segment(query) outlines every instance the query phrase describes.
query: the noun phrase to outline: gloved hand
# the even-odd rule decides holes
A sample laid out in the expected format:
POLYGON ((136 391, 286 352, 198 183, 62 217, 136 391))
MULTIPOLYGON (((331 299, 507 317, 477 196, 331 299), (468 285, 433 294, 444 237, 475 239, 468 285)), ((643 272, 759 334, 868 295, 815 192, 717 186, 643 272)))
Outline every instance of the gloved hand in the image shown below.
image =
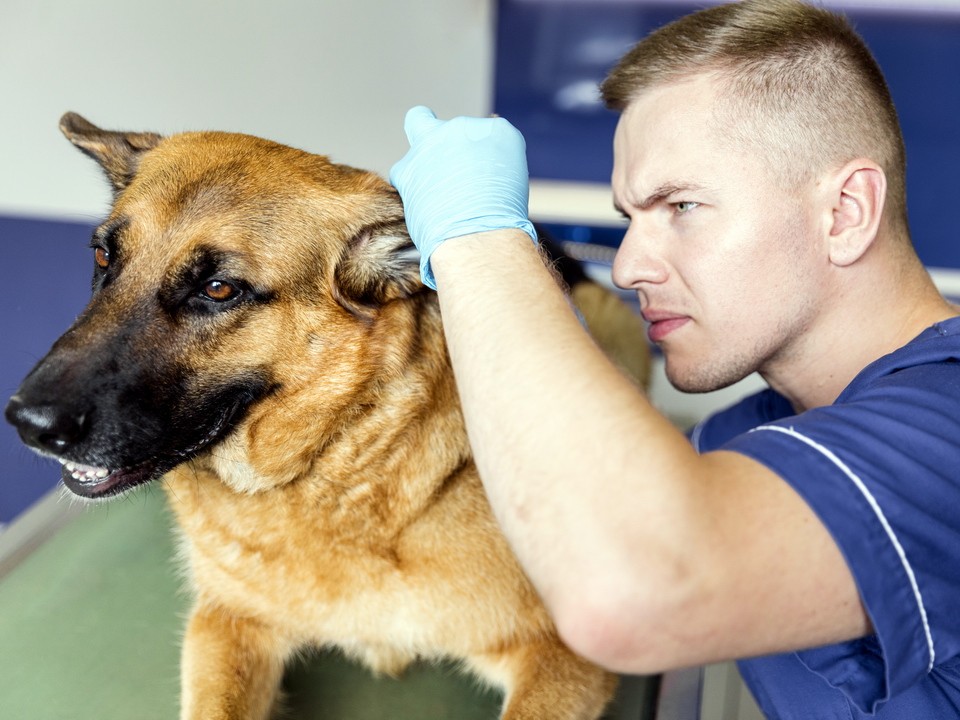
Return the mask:
POLYGON ((536 242, 536 233, 527 216, 529 186, 523 136, 504 119, 458 117, 449 121, 439 120, 427 107, 417 106, 407 112, 404 127, 411 147, 407 153, 390 171, 390 181, 398 190, 403 200, 408 231, 421 254, 421 275, 425 285, 437 289, 429 259, 437 247, 447 239, 484 231, 507 228, 521 228, 536 242))

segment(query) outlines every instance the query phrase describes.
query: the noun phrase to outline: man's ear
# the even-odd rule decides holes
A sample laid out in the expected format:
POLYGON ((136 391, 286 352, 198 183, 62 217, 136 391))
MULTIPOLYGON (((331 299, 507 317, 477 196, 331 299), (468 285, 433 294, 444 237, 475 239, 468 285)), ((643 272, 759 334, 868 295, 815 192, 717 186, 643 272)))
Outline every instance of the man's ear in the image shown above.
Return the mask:
POLYGON ((848 266, 859 260, 875 240, 879 230, 885 204, 887 184, 885 175, 881 167, 872 161, 861 158, 848 163, 832 175, 831 200, 831 211, 832 215, 828 240, 830 261, 837 266, 848 266))
POLYGON ((372 222, 361 229, 348 243, 335 269, 333 293, 340 303, 357 316, 368 317, 378 307, 393 300, 409 296, 425 288, 420 277, 419 262, 420 256, 408 233, 403 216, 402 204, 396 190, 389 188, 370 208, 372 222))
POLYGON ((143 154, 157 145, 163 138, 158 134, 146 132, 121 132, 104 130, 94 125, 76 113, 68 112, 60 119, 60 129, 67 138, 82 151, 97 161, 103 169, 116 195, 125 188, 133 178, 143 154))

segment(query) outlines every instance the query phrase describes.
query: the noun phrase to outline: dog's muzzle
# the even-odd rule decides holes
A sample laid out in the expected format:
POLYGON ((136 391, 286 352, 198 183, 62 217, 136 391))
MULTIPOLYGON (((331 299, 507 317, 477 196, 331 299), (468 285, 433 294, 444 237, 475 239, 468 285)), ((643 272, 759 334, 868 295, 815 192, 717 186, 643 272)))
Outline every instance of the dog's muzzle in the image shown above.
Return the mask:
POLYGON ((4 416, 16 429, 23 442, 42 455, 53 457, 61 463, 63 483, 75 494, 89 498, 103 498, 117 495, 137 486, 159 478, 177 466, 207 451, 230 433, 252 404, 277 387, 261 373, 252 372, 239 375, 218 388, 207 388, 203 395, 185 399, 183 393, 171 392, 158 400, 142 393, 102 392, 98 394, 68 392, 54 379, 31 376, 10 400, 4 416), (137 411, 126 415, 119 410, 131 408, 137 411))

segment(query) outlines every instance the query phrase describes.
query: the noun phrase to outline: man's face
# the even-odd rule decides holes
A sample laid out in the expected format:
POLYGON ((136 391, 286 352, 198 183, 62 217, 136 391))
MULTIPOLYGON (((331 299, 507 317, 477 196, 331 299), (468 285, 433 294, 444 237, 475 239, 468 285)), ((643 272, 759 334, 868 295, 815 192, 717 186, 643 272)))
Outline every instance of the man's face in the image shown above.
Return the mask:
POLYGON ((802 357, 801 347, 821 301, 816 290, 826 263, 820 236, 821 222, 808 190, 786 187, 748 147, 728 141, 712 112, 716 81, 702 77, 651 89, 632 102, 620 118, 614 141, 613 191, 615 204, 631 221, 613 267, 616 285, 637 291, 651 340, 663 349, 668 379, 681 390, 704 393, 728 385, 753 372, 802 357))

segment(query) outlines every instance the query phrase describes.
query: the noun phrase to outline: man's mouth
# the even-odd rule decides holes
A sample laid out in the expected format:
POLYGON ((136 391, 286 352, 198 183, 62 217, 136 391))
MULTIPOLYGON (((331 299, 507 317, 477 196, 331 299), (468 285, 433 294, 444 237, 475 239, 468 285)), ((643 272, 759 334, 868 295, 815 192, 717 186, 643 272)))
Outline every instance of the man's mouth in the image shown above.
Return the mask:
POLYGON ((687 323, 691 318, 688 316, 656 311, 644 310, 643 315, 644 319, 648 322, 647 334, 651 343, 658 343, 665 339, 667 336, 687 323))

